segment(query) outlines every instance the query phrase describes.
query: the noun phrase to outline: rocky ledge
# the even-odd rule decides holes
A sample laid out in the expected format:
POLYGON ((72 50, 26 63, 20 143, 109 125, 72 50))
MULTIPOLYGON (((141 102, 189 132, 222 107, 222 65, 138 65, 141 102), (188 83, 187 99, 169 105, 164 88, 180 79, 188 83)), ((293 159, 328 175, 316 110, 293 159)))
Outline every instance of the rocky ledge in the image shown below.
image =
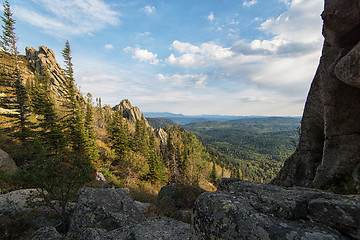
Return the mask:
MULTIPOLYGON (((166 217, 155 217, 145 218, 141 211, 141 204, 131 198, 127 189, 105 189, 83 188, 78 194, 78 199, 76 203, 68 206, 73 209, 69 229, 66 234, 60 234, 56 227, 59 223, 56 219, 46 217, 50 212, 44 208, 32 220, 34 226, 39 229, 28 239, 33 240, 43 239, 62 240, 78 239, 83 240, 100 240, 105 239, 136 240, 157 239, 182 240, 186 239, 199 240, 215 239, 232 240, 240 239, 247 240, 259 239, 264 240, 337 240, 360 240, 360 195, 339 195, 312 189, 297 187, 288 188, 245 181, 237 179, 224 179, 216 192, 204 192, 196 201, 192 213, 192 223, 188 224, 166 217)), ((0 220, 8 215, 31 212, 25 209, 25 198, 30 195, 31 190, 20 190, 7 194, 0 195, 0 220)), ((170 198, 169 203, 173 202, 170 198)))
POLYGON ((297 187, 289 188, 255 183, 234 179, 224 179, 221 183, 217 192, 206 192, 199 197, 194 208, 192 227, 192 239, 244 239, 281 240, 329 239, 360 239, 360 196, 346 196, 329 193, 318 190, 297 187))

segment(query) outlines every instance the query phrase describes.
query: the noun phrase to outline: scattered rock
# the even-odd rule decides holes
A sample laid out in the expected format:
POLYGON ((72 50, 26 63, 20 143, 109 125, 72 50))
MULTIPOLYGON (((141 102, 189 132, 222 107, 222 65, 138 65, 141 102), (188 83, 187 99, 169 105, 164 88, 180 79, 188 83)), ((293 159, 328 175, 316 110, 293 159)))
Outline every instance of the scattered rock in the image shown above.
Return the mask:
POLYGON ((199 197, 194 208, 194 215, 192 235, 194 239, 300 239, 352 239, 360 239, 359 235, 360 223, 359 219, 360 203, 360 196, 344 196, 322 192, 318 190, 295 188, 288 189, 280 187, 232 179, 226 179, 220 185, 217 192, 206 192, 199 197))
POLYGON ((14 174, 18 169, 17 165, 16 164, 12 158, 11 158, 9 154, 8 154, 4 151, 1 148, 0 151, 0 171, 10 174, 14 174))
POLYGON ((134 200, 129 195, 128 189, 102 189, 84 188, 79 191, 78 198, 71 221, 68 236, 69 238, 81 237, 86 228, 99 228, 104 229, 107 231, 111 231, 116 229, 121 232, 123 232, 131 228, 137 224, 146 220, 139 210, 134 200))

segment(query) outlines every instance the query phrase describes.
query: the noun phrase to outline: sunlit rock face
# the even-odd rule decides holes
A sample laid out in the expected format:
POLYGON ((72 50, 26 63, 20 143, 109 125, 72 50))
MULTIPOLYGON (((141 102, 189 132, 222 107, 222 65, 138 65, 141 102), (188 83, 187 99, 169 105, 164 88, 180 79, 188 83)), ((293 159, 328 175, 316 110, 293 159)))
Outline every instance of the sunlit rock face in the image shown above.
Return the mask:
POLYGON ((65 84, 66 80, 63 72, 60 66, 56 60, 54 52, 50 49, 44 46, 40 46, 37 51, 31 47, 26 47, 25 52, 26 50, 26 58, 29 62, 30 67, 32 72, 36 71, 40 74, 43 74, 43 70, 47 71, 50 77, 51 85, 50 85, 52 89, 56 96, 62 96, 64 92, 65 84))
POLYGON ((344 176, 352 177, 355 181, 359 181, 360 161, 360 43, 360 0, 350 0, 346 1, 336 0, 325 0, 325 9, 321 16, 324 21, 323 32, 325 39, 320 63, 310 89, 305 107, 302 121, 300 141, 296 151, 285 163, 284 167, 273 181, 274 185, 293 186, 321 187, 335 177, 344 176))

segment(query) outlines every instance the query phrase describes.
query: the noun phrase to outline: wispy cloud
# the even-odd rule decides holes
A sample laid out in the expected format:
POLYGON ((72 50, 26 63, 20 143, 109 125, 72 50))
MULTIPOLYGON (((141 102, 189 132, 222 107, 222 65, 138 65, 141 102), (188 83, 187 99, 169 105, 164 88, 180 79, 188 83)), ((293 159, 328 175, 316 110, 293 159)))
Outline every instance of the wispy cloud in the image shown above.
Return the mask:
POLYGON ((109 25, 114 26, 119 23, 119 13, 111 9, 109 5, 102 0, 29 0, 29 4, 27 6, 19 5, 14 5, 14 12, 16 17, 33 25, 41 28, 46 32, 52 35, 58 36, 91 34, 109 25))
POLYGON ((144 10, 142 11, 148 15, 154 14, 156 10, 157 9, 153 6, 146 6, 141 10, 144 10))
POLYGON ((170 83, 176 87, 195 88, 200 88, 205 86, 206 81, 208 78, 208 76, 204 74, 178 74, 178 73, 170 75, 164 75, 160 73, 161 74, 157 74, 157 76, 158 80, 163 81, 169 81, 170 83))
POLYGON ((208 19, 211 23, 213 21, 215 17, 214 16, 213 12, 211 12, 208 17, 208 19))
POLYGON ((111 44, 106 44, 104 47, 105 49, 110 50, 114 48, 115 47, 111 44))
POLYGON ((243 2, 243 6, 249 7, 257 3, 257 0, 253 0, 249 1, 244 0, 243 2))

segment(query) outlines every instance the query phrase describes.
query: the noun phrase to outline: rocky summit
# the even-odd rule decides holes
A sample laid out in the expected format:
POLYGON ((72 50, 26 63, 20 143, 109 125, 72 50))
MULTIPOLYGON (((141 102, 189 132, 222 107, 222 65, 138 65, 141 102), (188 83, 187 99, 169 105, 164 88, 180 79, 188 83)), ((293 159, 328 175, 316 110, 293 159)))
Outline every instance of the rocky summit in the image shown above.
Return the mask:
POLYGON ((321 187, 335 178, 352 178, 354 182, 359 182, 360 162, 360 71, 359 63, 360 57, 360 0, 350 0, 346 1, 336 0, 325 0, 325 9, 322 16, 324 22, 323 27, 324 42, 321 60, 309 92, 306 103, 301 125, 301 136, 296 152, 286 161, 284 167, 272 183, 285 186, 294 186, 321 187))

